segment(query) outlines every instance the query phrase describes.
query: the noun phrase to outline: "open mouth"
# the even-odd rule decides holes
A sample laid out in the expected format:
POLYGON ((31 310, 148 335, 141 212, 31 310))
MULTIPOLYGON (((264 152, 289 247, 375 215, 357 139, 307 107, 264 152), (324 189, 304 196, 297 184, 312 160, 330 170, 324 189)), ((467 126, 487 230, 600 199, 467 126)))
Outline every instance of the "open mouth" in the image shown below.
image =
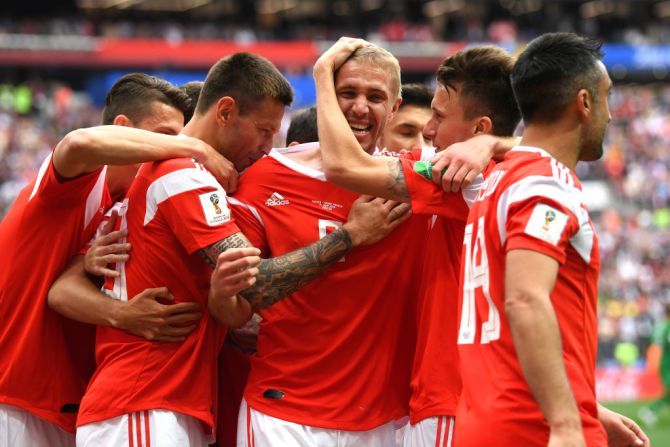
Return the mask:
POLYGON ((354 124, 350 124, 350 127, 355 135, 358 136, 364 136, 368 135, 372 127, 371 125, 363 126, 365 125, 354 124))

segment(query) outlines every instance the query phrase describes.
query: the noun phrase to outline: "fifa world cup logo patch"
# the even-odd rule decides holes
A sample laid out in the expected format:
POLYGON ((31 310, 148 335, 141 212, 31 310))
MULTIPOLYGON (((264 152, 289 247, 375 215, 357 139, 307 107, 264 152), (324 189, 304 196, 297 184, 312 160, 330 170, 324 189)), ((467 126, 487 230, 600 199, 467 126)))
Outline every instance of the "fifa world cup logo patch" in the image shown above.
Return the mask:
POLYGON ((554 221, 556 218, 556 214, 554 210, 548 210, 545 212, 543 230, 548 231, 550 223, 554 221))
POLYGON ((219 206, 219 202, 220 202, 219 198, 217 194, 213 194, 210 196, 210 200, 215 209, 216 214, 221 214, 222 212, 221 208, 219 206))
POLYGON ((549 231, 549 224, 556 220, 556 212, 553 210, 547 210, 547 211, 544 215, 544 224, 541 228, 545 231, 549 231))

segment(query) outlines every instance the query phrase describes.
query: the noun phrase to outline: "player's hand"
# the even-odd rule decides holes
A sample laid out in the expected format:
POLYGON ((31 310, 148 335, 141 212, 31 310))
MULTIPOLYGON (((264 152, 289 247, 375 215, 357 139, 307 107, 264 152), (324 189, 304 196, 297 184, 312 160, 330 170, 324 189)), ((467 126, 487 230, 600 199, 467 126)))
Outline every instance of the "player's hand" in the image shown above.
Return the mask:
POLYGON ((349 214, 347 222, 342 227, 348 231, 354 247, 362 245, 370 245, 379 241, 388 235, 398 226, 407 220, 411 215, 411 208, 409 204, 396 202, 395 201, 372 197, 367 195, 361 195, 353 204, 349 214))
POLYGON ((350 56, 358 49, 365 46, 370 45, 370 43, 362 39, 346 37, 342 37, 319 57, 314 66, 313 73, 315 78, 323 74, 330 74, 335 72, 339 67, 343 65, 350 56))
POLYGON ((475 178, 486 168, 493 156, 497 142, 497 138, 490 135, 478 135, 465 141, 453 144, 445 150, 438 153, 433 160, 432 177, 434 182, 441 185, 445 192, 456 192, 472 183, 475 178), (443 175, 441 174, 446 169, 443 175))
POLYGON ((225 341, 225 344, 245 354, 252 354, 256 352, 258 336, 260 329, 259 325, 262 319, 258 314, 254 313, 249 321, 242 327, 235 329, 230 329, 227 334, 225 341))
POLYGON ((252 247, 229 249, 219 255, 217 259, 217 264, 211 276, 210 291, 210 299, 217 299, 230 297, 235 295, 254 284, 259 271, 258 266, 260 263, 260 250, 252 247))
POLYGON ((209 171, 216 178, 227 193, 234 193, 237 187, 238 179, 239 175, 234 165, 222 155, 206 143, 202 142, 202 154, 195 160, 203 164, 209 171))
POLYGON ((162 304, 174 302, 174 298, 166 287, 145 289, 145 290, 120 306, 114 318, 114 327, 151 341, 179 342, 184 340, 195 328, 202 315, 198 303, 193 302, 173 304, 162 304))
POLYGON ((598 417, 606 432, 608 437, 608 447, 649 447, 650 443, 648 437, 634 421, 627 417, 610 410, 599 404, 598 407, 598 417))
POLYGON ((118 210, 112 210, 110 217, 101 230, 99 235, 95 240, 87 252, 84 258, 84 269, 90 274, 96 276, 117 277, 121 274, 117 271, 109 268, 109 264, 126 262, 129 258, 128 252, 131 248, 131 244, 124 241, 127 235, 127 230, 117 231, 113 231, 118 217, 118 210))

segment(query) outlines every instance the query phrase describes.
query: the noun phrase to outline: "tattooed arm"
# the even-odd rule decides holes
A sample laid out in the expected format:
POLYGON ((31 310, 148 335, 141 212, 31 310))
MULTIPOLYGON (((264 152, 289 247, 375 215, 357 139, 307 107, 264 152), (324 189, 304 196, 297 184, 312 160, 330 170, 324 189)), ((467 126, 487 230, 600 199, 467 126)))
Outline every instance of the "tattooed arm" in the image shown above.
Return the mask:
MULTIPOLYGON (((349 214, 348 220, 343 226, 311 245, 274 258, 260 260, 255 283, 239 294, 249 302, 253 307, 266 308, 310 283, 320 275, 325 269, 343 256, 354 247, 375 243, 387 235, 409 217, 409 205, 399 205, 391 201, 363 196, 355 202, 349 214)), ((239 232, 203 249, 197 253, 214 269, 226 250, 252 246, 243 233, 239 232)), ((233 300, 230 304, 240 311, 238 315, 250 318, 249 310, 233 300)), ((224 323, 224 318, 233 318, 224 308, 220 308, 215 317, 224 323)), ((230 296, 230 293, 223 293, 217 290, 217 286, 213 281, 210 296, 230 296)), ((241 317, 235 321, 238 326, 244 322, 241 317)), ((224 274, 218 278, 223 281, 224 274)))
MULTIPOLYGON (((311 245, 275 258, 261 260, 258 266, 259 272, 254 285, 239 293, 253 306, 259 308, 266 308, 288 295, 308 284, 319 276, 323 270, 346 254, 354 246, 346 225, 333 232, 311 245)), ((218 256, 225 251, 232 248, 251 247, 250 243, 242 233, 238 232, 198 252, 211 267, 215 269, 218 256)))

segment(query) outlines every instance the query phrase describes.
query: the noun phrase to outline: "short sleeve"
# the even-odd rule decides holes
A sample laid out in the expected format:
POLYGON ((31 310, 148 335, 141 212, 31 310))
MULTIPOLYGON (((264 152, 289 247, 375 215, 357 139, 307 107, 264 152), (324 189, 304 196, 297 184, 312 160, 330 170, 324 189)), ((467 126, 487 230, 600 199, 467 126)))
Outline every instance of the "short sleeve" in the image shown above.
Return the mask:
POLYGON ((510 206, 507 216, 506 228, 507 238, 506 251, 517 249, 526 249, 542 253, 552 257, 562 264, 566 261, 566 251, 571 239, 579 229, 579 222, 577 217, 565 206, 553 199, 543 196, 533 196, 523 201, 514 203, 510 206))
POLYGON ((223 188, 207 171, 196 168, 175 171, 153 183, 147 192, 147 208, 145 218, 145 226, 152 217, 153 209, 156 208, 185 249, 190 254, 226 238, 240 231, 233 219, 228 205, 226 193, 223 188))
POLYGON ((469 211, 469 207, 464 196, 467 192, 447 193, 438 185, 432 181, 427 179, 414 170, 415 161, 407 159, 400 159, 411 202, 412 210, 414 214, 435 214, 444 217, 457 220, 466 221, 469 211))

